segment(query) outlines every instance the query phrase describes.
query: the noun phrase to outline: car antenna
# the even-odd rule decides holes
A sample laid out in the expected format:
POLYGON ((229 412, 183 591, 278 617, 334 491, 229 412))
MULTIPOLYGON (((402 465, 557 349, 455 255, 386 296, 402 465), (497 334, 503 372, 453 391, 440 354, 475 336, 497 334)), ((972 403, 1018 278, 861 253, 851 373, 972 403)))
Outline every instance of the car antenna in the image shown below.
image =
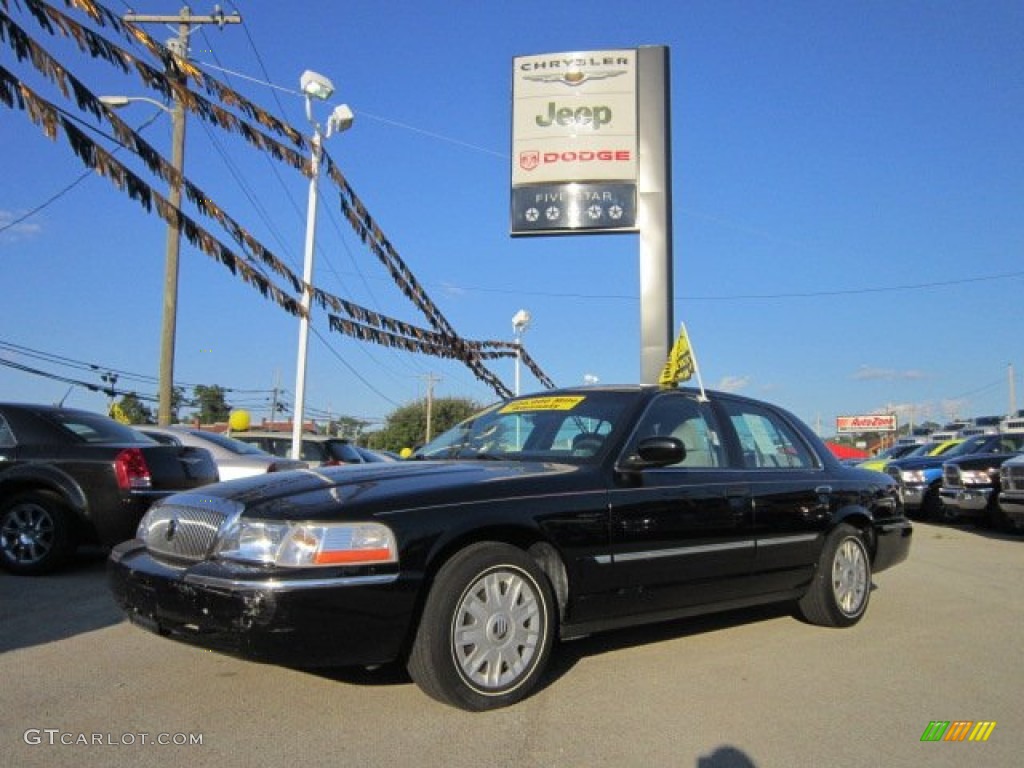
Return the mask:
POLYGON ((75 384, 72 384, 68 390, 58 403, 54 404, 59 408, 63 408, 65 401, 70 394, 74 388, 75 384))

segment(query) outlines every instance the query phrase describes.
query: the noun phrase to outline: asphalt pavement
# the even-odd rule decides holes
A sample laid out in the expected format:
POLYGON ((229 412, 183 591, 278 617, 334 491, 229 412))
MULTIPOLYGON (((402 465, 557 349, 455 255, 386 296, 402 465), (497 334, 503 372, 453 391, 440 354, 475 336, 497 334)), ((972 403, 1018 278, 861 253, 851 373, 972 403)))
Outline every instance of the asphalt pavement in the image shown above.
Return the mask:
POLYGON ((609 766, 740 768, 780 766, 1019 766, 1024 749, 1024 600, 1024 537, 918 523, 909 561, 877 576, 866 618, 847 631, 814 627, 797 620, 786 607, 750 610, 591 637, 561 645, 544 688, 518 706, 490 713, 470 714, 437 704, 423 695, 400 669, 311 673, 251 663, 157 637, 126 623, 106 592, 103 553, 85 552, 68 571, 38 580, 0 574, 0 765, 13 767, 216 765, 220 767, 261 765, 458 767, 609 766), (921 741, 931 722, 995 722, 987 741, 921 741))

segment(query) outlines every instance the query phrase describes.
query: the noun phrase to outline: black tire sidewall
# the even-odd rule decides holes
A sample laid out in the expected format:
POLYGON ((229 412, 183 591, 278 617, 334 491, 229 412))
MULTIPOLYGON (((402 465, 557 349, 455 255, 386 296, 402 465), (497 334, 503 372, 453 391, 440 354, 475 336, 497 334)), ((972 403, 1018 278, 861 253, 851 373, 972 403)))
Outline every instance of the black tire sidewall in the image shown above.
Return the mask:
POLYGON ((508 706, 526 697, 535 689, 542 676, 551 652, 556 625, 553 591, 545 574, 528 554, 508 544, 486 542, 472 545, 455 554, 439 571, 427 599, 409 662, 409 673, 428 695, 451 705, 472 711, 482 711, 508 706), (514 681, 499 689, 482 691, 466 678, 457 659, 453 636, 459 609, 472 586, 487 575, 502 571, 512 572, 526 581, 540 605, 542 637, 525 672, 514 681))
POLYGON ((74 537, 71 529, 72 519, 65 505, 57 495, 48 491, 26 491, 15 495, 0 506, 0 527, 2 527, 9 514, 19 506, 28 505, 36 506, 44 510, 54 525, 54 535, 52 545, 47 553, 40 559, 31 563, 25 563, 9 559, 5 551, 0 550, 0 566, 12 573, 24 575, 34 575, 48 573, 64 565, 74 548, 74 537))
POLYGON ((800 610, 806 620, 819 626, 836 627, 848 627, 857 623, 866 613, 870 599, 872 576, 870 555, 863 537, 858 529, 846 523, 840 523, 828 536, 823 547, 815 574, 804 597, 799 601, 800 610), (843 543, 851 539, 860 550, 866 570, 866 584, 865 593, 857 611, 849 615, 838 606, 832 575, 836 557, 843 543))

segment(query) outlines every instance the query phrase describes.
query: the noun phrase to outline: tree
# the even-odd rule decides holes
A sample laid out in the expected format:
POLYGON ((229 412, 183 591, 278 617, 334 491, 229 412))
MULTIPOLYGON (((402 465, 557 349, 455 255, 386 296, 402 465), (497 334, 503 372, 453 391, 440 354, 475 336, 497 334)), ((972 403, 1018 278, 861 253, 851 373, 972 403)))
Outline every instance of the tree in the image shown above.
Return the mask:
POLYGON ((153 423, 154 419, 152 410, 143 404, 139 399, 135 393, 128 393, 121 398, 114 406, 111 410, 118 409, 119 414, 125 419, 127 424, 142 424, 153 423))
MULTIPOLYGON (((399 408, 387 417, 384 429, 375 433, 374 446, 398 452, 403 448, 419 446, 425 443, 427 419, 427 400, 421 400, 399 408)), ((437 398, 431 404, 431 434, 433 438, 480 410, 482 406, 468 398, 437 398)))
POLYGON ((231 410, 225 399, 226 390, 220 386, 214 385, 209 386, 203 385, 196 385, 193 391, 196 405, 200 409, 195 415, 201 423, 207 424, 227 421, 231 410))

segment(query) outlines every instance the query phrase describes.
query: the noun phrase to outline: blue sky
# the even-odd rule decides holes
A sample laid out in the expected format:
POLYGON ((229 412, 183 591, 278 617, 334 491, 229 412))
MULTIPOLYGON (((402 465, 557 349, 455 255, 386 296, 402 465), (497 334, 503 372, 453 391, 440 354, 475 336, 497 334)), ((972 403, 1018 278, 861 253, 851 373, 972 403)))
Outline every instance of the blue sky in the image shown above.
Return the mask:
MULTIPOLYGON (((354 128, 327 141, 328 151, 430 297, 464 338, 511 341, 511 317, 522 307, 534 316, 524 345, 556 384, 633 382, 640 376, 638 241, 635 235, 511 239, 508 232, 512 58, 516 55, 666 45, 671 51, 675 321, 686 321, 705 384, 778 402, 830 435, 836 416, 898 407, 902 420, 1005 413, 1012 364, 1020 408, 1024 406, 1024 6, 1017 2, 644 2, 390 2, 350 0, 344 3, 224 3, 241 12, 245 24, 195 33, 190 54, 206 71, 308 134, 297 80, 305 68, 330 76, 338 91, 317 117, 344 101, 357 115, 354 128)), ((158 367, 165 225, 104 179, 92 176, 59 195, 86 170, 62 136, 51 142, 21 111, 0 105, 0 268, 5 288, 0 335, 2 359, 99 384, 100 375, 32 357, 9 344, 152 379, 118 382, 152 396, 158 367)), ((186 242, 182 249, 176 381, 230 387, 229 401, 263 415, 276 382, 290 403, 295 384, 297 320, 186 242)), ((491 402, 494 393, 459 364, 370 345, 333 333, 318 310, 310 345, 307 407, 374 420, 425 394, 427 376, 436 376, 435 394, 491 402)), ((305 178, 230 134, 189 118, 185 174, 295 271, 301 273, 307 186, 305 178)), ((328 292, 412 324, 428 325, 342 218, 335 189, 322 179, 316 284, 328 292)), ((95 93, 157 96, 142 83, 41 30, 31 15, 11 4, 11 17, 95 93)), ((0 366, 0 398, 18 401, 59 401, 68 385, 0 366)), ((0 64, 62 108, 98 126, 3 42, 0 64)), ((150 141, 169 156, 169 120, 154 107, 139 103, 119 112, 150 141)), ((106 397, 77 387, 66 399, 72 405, 103 410, 106 397)), ((176 13, 175 3, 131 0, 137 13, 176 13)), ((513 362, 499 359, 488 367, 511 387, 513 362)), ((165 186, 122 150, 118 155, 160 191, 165 186)), ((162 42, 173 32, 149 24, 145 30, 162 42)), ((107 40, 145 55, 108 29, 107 40)), ((109 0, 106 7, 124 13, 128 4, 109 0)), ((524 371, 524 390, 540 386, 524 371)))

